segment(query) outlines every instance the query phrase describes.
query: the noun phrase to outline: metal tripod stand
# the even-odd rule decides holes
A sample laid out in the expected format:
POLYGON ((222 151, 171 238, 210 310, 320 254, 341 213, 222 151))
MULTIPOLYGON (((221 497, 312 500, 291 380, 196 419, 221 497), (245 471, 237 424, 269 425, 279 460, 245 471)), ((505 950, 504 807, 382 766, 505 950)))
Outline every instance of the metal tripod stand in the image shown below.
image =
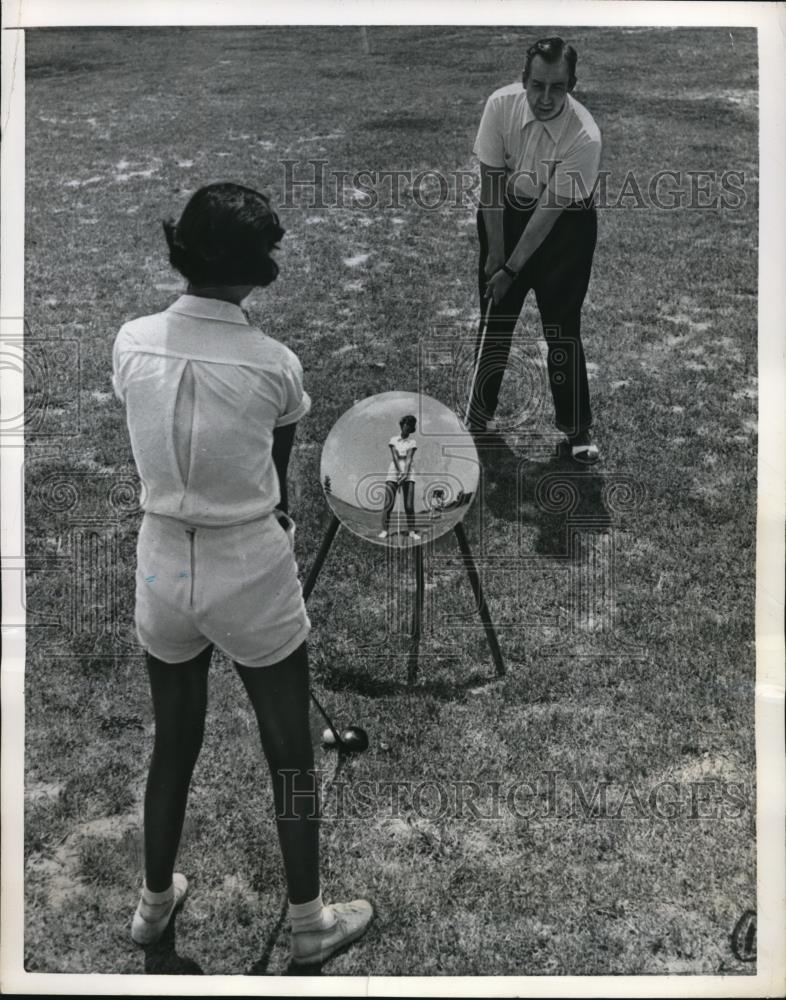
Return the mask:
MULTIPOLYGON (((473 592, 497 675, 502 677, 505 673, 505 667, 495 631, 483 593, 481 582, 462 522, 458 522, 453 529, 457 539, 462 558, 473 592)), ((424 577, 422 545, 416 545, 414 551, 415 598, 408 659, 407 680, 409 686, 414 685, 417 676, 420 640, 422 632, 424 597, 424 577)), ((334 513, 313 565, 303 587, 303 597, 306 602, 315 585, 341 524, 340 520, 334 513)))

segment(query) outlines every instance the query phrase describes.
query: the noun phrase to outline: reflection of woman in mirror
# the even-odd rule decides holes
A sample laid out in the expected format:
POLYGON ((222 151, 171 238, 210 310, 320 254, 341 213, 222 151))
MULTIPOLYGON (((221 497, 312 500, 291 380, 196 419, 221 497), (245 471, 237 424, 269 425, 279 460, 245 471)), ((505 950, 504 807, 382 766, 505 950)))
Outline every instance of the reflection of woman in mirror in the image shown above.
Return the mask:
POLYGON ((405 415, 400 421, 401 434, 391 438, 389 444, 392 460, 389 467, 385 487, 385 501, 382 520, 382 530, 378 537, 383 539, 387 537, 390 518, 395 502, 398 489, 402 489, 409 536, 417 541, 421 537, 415 532, 414 513, 414 477, 412 473, 412 464, 417 446, 414 436, 417 424, 416 419, 413 415, 405 415))

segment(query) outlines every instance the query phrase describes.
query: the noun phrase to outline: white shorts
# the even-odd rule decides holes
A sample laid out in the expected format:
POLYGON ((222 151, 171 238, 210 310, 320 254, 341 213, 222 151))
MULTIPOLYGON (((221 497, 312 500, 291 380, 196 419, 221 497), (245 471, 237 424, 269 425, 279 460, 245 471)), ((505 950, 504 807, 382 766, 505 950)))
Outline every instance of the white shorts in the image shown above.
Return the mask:
POLYGON ((172 664, 191 659, 212 643, 234 661, 251 667, 272 665, 286 658, 307 638, 310 628, 294 558, 292 533, 284 530, 274 514, 243 524, 225 527, 192 526, 176 519, 145 513, 138 537, 136 583, 136 628, 140 643, 156 658, 172 664))

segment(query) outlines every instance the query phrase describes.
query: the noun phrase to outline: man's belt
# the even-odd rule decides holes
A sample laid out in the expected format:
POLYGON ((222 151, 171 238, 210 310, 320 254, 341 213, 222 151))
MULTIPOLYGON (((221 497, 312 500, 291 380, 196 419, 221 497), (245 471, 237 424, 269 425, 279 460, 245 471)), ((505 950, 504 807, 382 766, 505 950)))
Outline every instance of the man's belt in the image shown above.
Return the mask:
MULTIPOLYGON (((528 199, 518 198, 510 193, 506 193, 505 198, 505 207, 518 212, 528 212, 533 210, 538 202, 538 198, 528 199)), ((594 207, 594 195, 591 194, 587 199, 579 199, 564 207, 568 210, 590 209, 594 207)))
POLYGON ((537 198, 526 199, 518 197, 507 191, 505 197, 505 206, 517 211, 529 211, 535 208, 538 202, 537 198))

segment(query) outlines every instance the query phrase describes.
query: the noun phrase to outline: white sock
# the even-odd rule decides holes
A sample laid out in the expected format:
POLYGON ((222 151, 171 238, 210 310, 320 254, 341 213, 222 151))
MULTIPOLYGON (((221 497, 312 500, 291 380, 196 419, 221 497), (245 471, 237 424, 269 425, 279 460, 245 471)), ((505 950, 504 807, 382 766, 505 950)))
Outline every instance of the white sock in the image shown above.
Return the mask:
POLYGON ((168 889, 160 892, 154 892, 147 888, 146 883, 143 883, 142 898, 144 903, 149 906, 160 906, 170 903, 174 897, 174 883, 172 883, 168 889))
POLYGON ((335 924, 336 918, 332 910, 328 907, 324 906, 321 892, 314 900, 301 904, 289 903, 289 915, 293 934, 309 931, 317 931, 330 928, 335 924))

